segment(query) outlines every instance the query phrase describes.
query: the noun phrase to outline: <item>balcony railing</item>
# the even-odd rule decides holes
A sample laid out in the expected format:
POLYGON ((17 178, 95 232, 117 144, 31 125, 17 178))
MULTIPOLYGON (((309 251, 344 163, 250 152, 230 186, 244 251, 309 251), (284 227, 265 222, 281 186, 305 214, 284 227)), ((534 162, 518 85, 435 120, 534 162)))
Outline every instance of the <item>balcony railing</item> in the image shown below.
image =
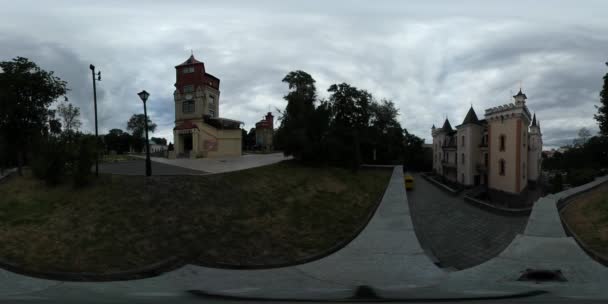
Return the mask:
POLYGON ((488 146, 488 144, 486 143, 481 143, 480 145, 479 143, 479 148, 487 148, 488 146))

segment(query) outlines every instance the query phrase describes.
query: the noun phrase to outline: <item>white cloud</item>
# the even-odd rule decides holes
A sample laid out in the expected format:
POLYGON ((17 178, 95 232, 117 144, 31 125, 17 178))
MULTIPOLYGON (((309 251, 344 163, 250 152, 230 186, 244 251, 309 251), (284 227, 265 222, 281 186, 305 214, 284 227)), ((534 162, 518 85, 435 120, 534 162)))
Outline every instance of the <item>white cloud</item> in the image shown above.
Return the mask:
POLYGON ((142 88, 151 93, 149 104, 150 117, 160 126, 154 135, 172 139, 174 66, 186 60, 192 48, 197 58, 205 62, 207 71, 221 79, 220 115, 244 121, 248 129, 270 109, 283 108, 286 86, 280 81, 289 71, 299 69, 306 71, 316 79, 320 97, 327 97, 326 88, 333 83, 346 82, 369 91, 379 98, 391 98, 401 110, 400 121, 411 132, 429 140, 431 124, 441 125, 446 113, 454 126, 461 122, 471 103, 480 116, 485 108, 508 102, 522 80, 528 104, 542 122, 546 142, 564 141, 574 136, 579 127, 597 129, 592 117, 605 68, 608 33, 603 17, 597 14, 605 4, 596 1, 584 8, 575 2, 566 2, 558 6, 548 2, 496 4, 490 8, 470 0, 452 4, 428 1, 422 5, 397 1, 374 3, 367 1, 332 2, 312 1, 259 1, 207 2, 195 1, 177 2, 84 2, 55 1, 51 4, 22 1, 3 4, 0 28, 0 52, 2 61, 19 55, 28 57, 67 80, 71 89, 70 100, 81 107, 85 130, 92 130, 91 80, 88 64, 93 62, 102 72, 102 80, 99 84, 99 128, 104 132, 112 128, 125 128, 130 114, 143 112, 137 94, 142 88))

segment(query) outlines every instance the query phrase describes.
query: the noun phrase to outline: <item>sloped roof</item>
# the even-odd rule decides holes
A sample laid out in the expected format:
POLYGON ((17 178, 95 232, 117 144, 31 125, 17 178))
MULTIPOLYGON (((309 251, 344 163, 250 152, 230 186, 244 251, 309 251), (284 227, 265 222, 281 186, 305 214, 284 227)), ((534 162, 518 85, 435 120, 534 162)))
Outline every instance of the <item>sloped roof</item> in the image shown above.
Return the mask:
POLYGON ((516 98, 520 96, 523 96, 524 99, 527 99, 527 97, 523 92, 522 94, 521 87, 519 91, 516 95, 512 96, 515 98, 516 98))
POLYGON ((198 126, 191 121, 188 120, 183 122, 179 125, 174 128, 174 130, 179 130, 196 129, 194 128, 198 129, 198 126))
POLYGON ((203 64, 203 62, 198 61, 192 54, 186 61, 176 66, 177 67, 189 65, 196 64, 203 64))
POLYGON ((452 131, 452 129, 451 124, 450 124, 448 119, 446 117, 446 119, 443 125, 442 130, 446 132, 451 131, 452 131))
POLYGON ((536 117, 535 113, 534 113, 532 122, 532 126, 537 126, 536 117))
POLYGON ((479 122, 479 120, 472 106, 471 106, 463 122, 462 121, 462 125, 471 123, 478 124, 479 122))

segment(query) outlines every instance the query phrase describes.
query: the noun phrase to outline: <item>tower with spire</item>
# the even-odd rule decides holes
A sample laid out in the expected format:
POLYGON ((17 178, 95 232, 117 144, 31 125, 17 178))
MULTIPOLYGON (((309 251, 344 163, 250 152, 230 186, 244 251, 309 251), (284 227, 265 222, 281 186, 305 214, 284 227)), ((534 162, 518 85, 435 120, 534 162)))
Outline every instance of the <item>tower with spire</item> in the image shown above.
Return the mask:
POLYGON ((529 180, 534 183, 537 183, 540 176, 541 171, 542 153, 542 135, 539 122, 537 122, 536 116, 534 113, 533 117, 532 122, 529 128, 529 149, 528 153, 529 175, 529 180))
POLYGON ((175 116, 174 139, 175 152, 170 157, 195 157, 234 156, 241 155, 241 138, 240 121, 233 120, 219 117, 220 79, 206 72, 205 64, 194 57, 193 52, 188 59, 175 67, 176 78, 174 96, 175 116))
POLYGON ((527 189, 529 183, 534 183, 539 179, 542 147, 542 136, 537 118, 531 115, 526 104, 527 97, 520 88, 519 92, 513 96, 512 102, 485 110, 483 119, 479 118, 472 105, 467 111, 462 123, 453 128, 446 116, 442 128, 437 128, 434 124, 431 130, 433 138, 433 170, 448 179, 466 186, 484 185, 489 191, 498 191, 507 193, 518 194, 527 189))

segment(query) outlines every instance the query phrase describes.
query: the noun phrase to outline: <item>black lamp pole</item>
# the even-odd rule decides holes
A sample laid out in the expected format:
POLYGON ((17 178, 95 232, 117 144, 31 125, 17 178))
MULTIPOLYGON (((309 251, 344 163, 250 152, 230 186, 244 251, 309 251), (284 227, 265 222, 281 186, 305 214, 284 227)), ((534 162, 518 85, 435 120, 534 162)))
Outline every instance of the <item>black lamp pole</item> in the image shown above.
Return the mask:
POLYGON ((146 148, 146 176, 151 176, 151 166, 150 151, 148 135, 148 123, 146 102, 149 96, 149 93, 144 90, 143 90, 139 93, 138 94, 139 96, 143 102, 144 108, 144 117, 145 126, 146 148))
POLYGON ((90 68, 92 72, 93 87, 94 107, 95 129, 95 135, 96 139, 95 148, 95 173, 97 177, 99 175, 98 160, 98 154, 99 156, 98 148, 99 144, 98 133, 97 107, 96 94, 96 81, 101 81, 100 71, 99 73, 98 71, 97 78, 96 80, 95 67, 95 66, 91 64, 90 63, 90 68))

